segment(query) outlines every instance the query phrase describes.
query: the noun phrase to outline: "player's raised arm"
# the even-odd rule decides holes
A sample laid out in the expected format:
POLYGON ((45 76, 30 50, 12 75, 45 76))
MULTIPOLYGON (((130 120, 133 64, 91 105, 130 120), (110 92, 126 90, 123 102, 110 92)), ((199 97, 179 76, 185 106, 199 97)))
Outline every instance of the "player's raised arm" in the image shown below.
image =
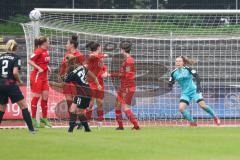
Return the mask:
POLYGON ((172 88, 175 82, 174 74, 175 70, 173 71, 172 72, 170 78, 169 76, 168 87, 172 88))

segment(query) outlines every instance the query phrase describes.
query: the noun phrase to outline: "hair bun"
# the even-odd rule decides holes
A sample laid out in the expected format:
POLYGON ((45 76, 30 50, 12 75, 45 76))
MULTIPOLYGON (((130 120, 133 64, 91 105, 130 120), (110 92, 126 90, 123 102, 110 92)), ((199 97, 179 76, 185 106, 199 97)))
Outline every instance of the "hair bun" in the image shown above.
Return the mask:
POLYGON ((75 35, 72 35, 71 39, 75 41, 78 41, 78 35, 74 34, 75 35))

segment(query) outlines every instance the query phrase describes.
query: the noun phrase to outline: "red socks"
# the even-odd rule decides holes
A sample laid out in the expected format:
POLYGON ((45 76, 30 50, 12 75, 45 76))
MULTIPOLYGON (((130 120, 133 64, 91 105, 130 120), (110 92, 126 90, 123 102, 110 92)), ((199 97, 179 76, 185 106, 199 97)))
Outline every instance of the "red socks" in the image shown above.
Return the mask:
MULTIPOLYGON (((101 121, 105 120, 104 119, 104 114, 103 110, 97 110, 98 119, 96 120, 101 121)), ((92 118, 92 114, 93 110, 86 110, 86 116, 88 120, 91 120, 92 118)))
POLYGON ((31 106, 32 118, 36 118, 37 106, 38 100, 39 102, 40 97, 33 97, 31 101, 31 106))
POLYGON ((125 113, 130 121, 134 126, 134 128, 139 128, 138 122, 135 117, 131 109, 127 109, 129 110, 125 110, 125 113))
POLYGON ((88 120, 91 120, 92 118, 92 110, 88 110, 87 108, 86 112, 86 116, 88 120))
POLYGON ((104 115, 103 110, 97 110, 98 120, 99 121, 103 121, 104 119, 104 115))
POLYGON ((47 100, 41 100, 42 116, 43 118, 47 118, 47 110, 48 112, 47 100))
POLYGON ((119 109, 116 109, 115 112, 116 120, 120 128, 123 128, 122 113, 123 112, 119 109))

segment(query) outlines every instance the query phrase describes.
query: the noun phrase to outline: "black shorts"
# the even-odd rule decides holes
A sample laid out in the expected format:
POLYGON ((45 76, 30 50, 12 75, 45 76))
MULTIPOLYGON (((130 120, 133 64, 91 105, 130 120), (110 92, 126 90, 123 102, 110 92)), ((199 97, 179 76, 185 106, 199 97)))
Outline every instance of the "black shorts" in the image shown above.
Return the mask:
POLYGON ((74 104, 76 104, 78 108, 83 109, 84 109, 88 108, 91 100, 91 98, 89 97, 75 96, 74 99, 74 104))
POLYGON ((8 102, 8 98, 10 98, 12 103, 15 103, 19 101, 24 99, 24 97, 19 87, 20 86, 18 86, 14 84, 12 85, 0 85, 0 104, 7 104, 8 102))

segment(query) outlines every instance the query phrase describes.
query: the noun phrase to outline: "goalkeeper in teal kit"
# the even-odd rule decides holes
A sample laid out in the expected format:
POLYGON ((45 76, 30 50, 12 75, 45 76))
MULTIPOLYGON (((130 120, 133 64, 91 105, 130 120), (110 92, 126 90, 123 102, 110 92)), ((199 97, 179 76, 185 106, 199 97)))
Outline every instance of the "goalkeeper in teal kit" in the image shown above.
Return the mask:
POLYGON ((200 79, 196 71, 186 65, 190 64, 191 65, 195 63, 194 60, 189 59, 183 56, 181 56, 176 58, 176 69, 172 71, 171 76, 169 80, 169 87, 172 87, 175 82, 177 81, 180 86, 181 90, 181 96, 179 105, 179 109, 184 118, 189 121, 191 126, 197 126, 197 124, 194 120, 193 118, 187 110, 185 110, 186 106, 193 100, 197 103, 198 103, 200 107, 210 115, 214 120, 215 124, 220 125, 220 120, 214 113, 214 112, 210 106, 206 105, 206 104, 202 96, 202 90, 200 84, 200 79), (196 85, 193 79, 194 77, 196 81, 196 85))

